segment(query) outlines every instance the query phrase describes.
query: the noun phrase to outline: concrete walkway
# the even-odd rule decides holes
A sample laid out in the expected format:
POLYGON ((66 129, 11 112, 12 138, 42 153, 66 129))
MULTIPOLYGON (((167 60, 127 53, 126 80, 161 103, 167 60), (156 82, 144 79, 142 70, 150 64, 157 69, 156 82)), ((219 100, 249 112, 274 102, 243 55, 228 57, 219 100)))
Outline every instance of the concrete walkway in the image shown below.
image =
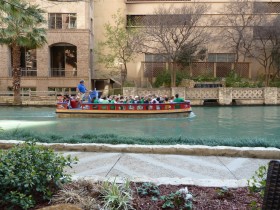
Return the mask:
MULTIPOLYGON (((146 182, 150 181, 159 184, 184 184, 204 186, 212 186, 223 187, 221 186, 234 187, 247 186, 247 180, 251 178, 261 165, 266 165, 272 159, 280 160, 280 149, 274 148, 267 148, 257 147, 253 148, 245 147, 229 147, 221 146, 211 147, 207 146, 169 145, 164 146, 160 145, 120 145, 98 144, 91 143, 87 144, 66 144, 62 143, 50 144, 41 143, 41 145, 52 148, 57 151, 61 151, 65 155, 75 156, 79 158, 78 164, 68 171, 76 179, 82 178, 91 179, 97 181, 117 179, 117 183, 128 179, 132 181, 146 182)), ((0 149, 8 149, 23 141, 10 140, 0 140, 0 149)))
POLYGON ((122 181, 127 178, 133 181, 139 181, 143 182, 150 181, 160 184, 191 184, 203 186, 215 186, 220 187, 224 186, 231 187, 247 186, 247 180, 252 177, 259 166, 267 164, 271 160, 267 159, 244 158, 238 157, 204 156, 173 155, 167 154, 117 153, 78 152, 65 152, 62 154, 74 156, 79 158, 78 164, 68 171, 75 178, 86 178, 96 180, 110 180, 117 179, 117 181, 122 181))

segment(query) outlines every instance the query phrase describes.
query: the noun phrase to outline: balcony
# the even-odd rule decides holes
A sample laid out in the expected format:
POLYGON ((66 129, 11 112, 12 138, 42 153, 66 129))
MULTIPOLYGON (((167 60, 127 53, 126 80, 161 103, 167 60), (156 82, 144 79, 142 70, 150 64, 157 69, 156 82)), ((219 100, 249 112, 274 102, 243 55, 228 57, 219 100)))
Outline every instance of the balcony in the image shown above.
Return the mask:
POLYGON ((57 69, 59 68, 52 68, 50 72, 50 77, 77 77, 77 70, 78 69, 74 68, 71 70, 66 70, 61 68, 57 69))
MULTIPOLYGON (((24 77, 37 77, 37 69, 33 68, 21 68, 21 76, 24 77)), ((13 72, 11 68, 9 71, 9 76, 11 77, 13 76, 13 72)))

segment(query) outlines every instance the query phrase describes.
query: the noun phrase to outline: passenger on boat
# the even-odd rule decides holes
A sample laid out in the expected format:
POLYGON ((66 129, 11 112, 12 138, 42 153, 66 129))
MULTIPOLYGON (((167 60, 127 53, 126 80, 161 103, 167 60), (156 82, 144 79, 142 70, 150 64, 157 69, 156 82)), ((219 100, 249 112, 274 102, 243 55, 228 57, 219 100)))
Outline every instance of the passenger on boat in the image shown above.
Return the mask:
MULTIPOLYGON (((170 104, 169 98, 167 96, 164 101, 164 103, 168 104, 169 102, 170 104)), ((165 109, 167 110, 170 110, 171 108, 171 106, 169 105, 165 105, 165 109)))
POLYGON ((128 100, 127 103, 134 103, 134 100, 132 95, 130 95, 128 100))
POLYGON ((171 96, 169 99, 169 103, 173 103, 174 100, 174 96, 171 96))
POLYGON ((63 102, 67 103, 67 108, 69 109, 73 108, 71 106, 71 99, 69 95, 65 95, 63 98, 63 102))
POLYGON ((116 103, 115 96, 111 96, 111 100, 108 102, 112 104, 116 103))
POLYGON ((93 97, 92 102, 93 103, 98 104, 99 102, 99 100, 95 97, 93 97))
POLYGON ((87 89, 85 85, 84 84, 84 80, 80 80, 80 82, 77 87, 77 90, 76 90, 78 94, 79 98, 80 96, 81 101, 85 100, 85 95, 88 90, 87 89))
POLYGON ((108 96, 105 96, 101 99, 103 99, 101 103, 106 104, 110 103, 109 102, 108 98, 106 97, 108 96))
POLYGON ((184 99, 183 98, 179 98, 179 94, 175 94, 175 99, 172 101, 176 103, 180 102, 184 102, 184 99))

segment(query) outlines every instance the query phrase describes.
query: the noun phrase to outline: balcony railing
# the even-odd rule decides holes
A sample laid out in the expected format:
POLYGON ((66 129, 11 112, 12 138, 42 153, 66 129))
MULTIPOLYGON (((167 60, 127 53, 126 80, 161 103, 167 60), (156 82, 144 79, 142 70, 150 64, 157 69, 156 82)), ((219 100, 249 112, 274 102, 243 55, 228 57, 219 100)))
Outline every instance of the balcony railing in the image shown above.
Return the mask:
MULTIPOLYGON (((21 68, 21 76, 24 77, 37 77, 37 69, 25 68, 21 68)), ((9 71, 9 76, 11 77, 13 76, 13 72, 11 68, 9 71)))
POLYGON ((50 72, 50 76, 53 77, 77 77, 77 69, 73 68, 73 70, 66 70, 61 68, 57 69, 59 68, 52 68, 50 72))

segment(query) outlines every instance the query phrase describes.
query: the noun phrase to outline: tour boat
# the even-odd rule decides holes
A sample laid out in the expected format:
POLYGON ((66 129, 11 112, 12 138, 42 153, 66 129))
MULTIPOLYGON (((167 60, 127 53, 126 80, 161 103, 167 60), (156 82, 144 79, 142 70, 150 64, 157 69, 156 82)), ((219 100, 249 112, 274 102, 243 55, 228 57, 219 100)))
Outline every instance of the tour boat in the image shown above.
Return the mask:
POLYGON ((107 104, 81 103, 79 108, 73 108, 69 109, 66 102, 57 102, 56 112, 58 117, 97 117, 95 118, 102 117, 120 117, 118 118, 125 117, 123 118, 130 117, 134 118, 159 117, 189 117, 192 112, 190 101, 186 101, 181 103, 171 103, 149 104, 107 104))

